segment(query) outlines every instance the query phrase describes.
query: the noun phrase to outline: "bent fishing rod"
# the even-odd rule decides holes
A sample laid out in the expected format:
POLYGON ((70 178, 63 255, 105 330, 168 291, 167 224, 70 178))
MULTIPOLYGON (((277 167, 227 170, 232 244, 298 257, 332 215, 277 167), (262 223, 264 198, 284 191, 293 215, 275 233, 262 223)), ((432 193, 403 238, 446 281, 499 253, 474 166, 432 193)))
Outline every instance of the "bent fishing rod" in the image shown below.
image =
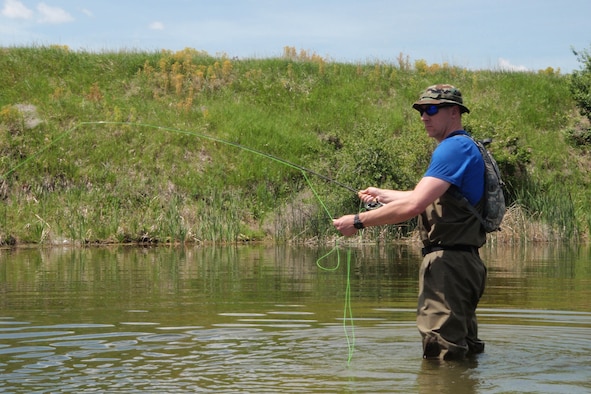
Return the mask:
MULTIPOLYGON (((94 122, 85 121, 77 124, 59 135, 47 145, 37 152, 12 168, 4 174, 0 176, 0 179, 4 179, 9 175, 28 162, 41 154, 53 145, 78 128, 85 125, 121 125, 150 128, 189 135, 231 146, 269 159, 305 173, 308 173, 326 181, 332 183, 357 195, 358 191, 352 187, 320 173, 271 154, 248 147, 235 142, 225 140, 205 134, 196 132, 162 126, 143 123, 104 121, 92 121, 94 122)), ((364 204, 367 210, 377 209, 384 204, 376 201, 364 204)))

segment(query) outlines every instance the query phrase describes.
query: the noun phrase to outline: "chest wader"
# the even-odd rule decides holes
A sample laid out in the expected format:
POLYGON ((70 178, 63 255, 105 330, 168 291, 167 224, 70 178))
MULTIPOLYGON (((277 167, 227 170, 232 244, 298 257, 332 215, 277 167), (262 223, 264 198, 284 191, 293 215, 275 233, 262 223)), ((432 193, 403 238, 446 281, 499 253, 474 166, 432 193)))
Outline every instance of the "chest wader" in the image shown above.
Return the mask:
POLYGON ((482 228, 480 222, 467 206, 468 202, 457 199, 449 190, 425 210, 419 217, 419 226, 423 247, 423 259, 420 270, 417 315, 417 325, 423 340, 423 356, 427 358, 450 359, 460 359, 471 353, 481 353, 484 349, 484 343, 479 339, 476 315, 476 308, 485 288, 486 270, 477 250, 486 242, 486 234, 482 228))

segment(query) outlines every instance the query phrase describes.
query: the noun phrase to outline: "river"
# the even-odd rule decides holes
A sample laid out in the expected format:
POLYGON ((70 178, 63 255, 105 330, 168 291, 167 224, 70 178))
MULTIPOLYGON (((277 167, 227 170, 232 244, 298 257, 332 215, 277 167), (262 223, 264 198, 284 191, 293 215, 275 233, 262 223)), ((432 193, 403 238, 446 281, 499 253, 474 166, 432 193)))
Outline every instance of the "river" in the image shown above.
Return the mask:
POLYGON ((487 288, 478 310, 480 337, 487 342, 485 354, 463 362, 437 362, 422 360, 420 338, 414 322, 420 259, 416 245, 341 247, 327 256, 329 248, 249 245, 224 247, 174 247, 36 248, 0 251, 0 392, 21 393, 166 393, 223 392, 422 393, 591 393, 591 247, 566 245, 489 246, 480 250, 489 271, 487 288))

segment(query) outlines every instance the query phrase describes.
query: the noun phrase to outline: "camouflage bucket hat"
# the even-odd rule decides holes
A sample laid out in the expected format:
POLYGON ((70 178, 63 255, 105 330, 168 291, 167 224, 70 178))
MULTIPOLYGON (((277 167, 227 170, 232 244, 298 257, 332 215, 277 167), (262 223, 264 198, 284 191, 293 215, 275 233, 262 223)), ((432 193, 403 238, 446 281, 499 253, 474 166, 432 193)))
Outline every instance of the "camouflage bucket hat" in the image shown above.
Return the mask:
POLYGON ((422 92, 420 98, 413 105, 413 109, 419 110, 419 107, 425 105, 432 105, 449 104, 458 105, 460 108, 462 113, 469 113, 470 111, 463 103, 462 95, 459 89, 449 84, 437 84, 429 87, 422 92))

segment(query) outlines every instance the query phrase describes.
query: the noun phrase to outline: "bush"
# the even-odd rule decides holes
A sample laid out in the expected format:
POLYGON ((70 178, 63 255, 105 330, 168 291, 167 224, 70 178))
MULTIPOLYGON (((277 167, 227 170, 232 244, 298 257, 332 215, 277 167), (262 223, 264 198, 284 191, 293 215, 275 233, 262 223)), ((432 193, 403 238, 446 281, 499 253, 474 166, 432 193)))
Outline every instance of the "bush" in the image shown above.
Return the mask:
POLYGON ((591 54, 589 50, 577 51, 573 49, 573 51, 579 62, 583 65, 583 69, 574 71, 569 80, 569 84, 570 90, 582 116, 587 117, 591 122, 591 54))

